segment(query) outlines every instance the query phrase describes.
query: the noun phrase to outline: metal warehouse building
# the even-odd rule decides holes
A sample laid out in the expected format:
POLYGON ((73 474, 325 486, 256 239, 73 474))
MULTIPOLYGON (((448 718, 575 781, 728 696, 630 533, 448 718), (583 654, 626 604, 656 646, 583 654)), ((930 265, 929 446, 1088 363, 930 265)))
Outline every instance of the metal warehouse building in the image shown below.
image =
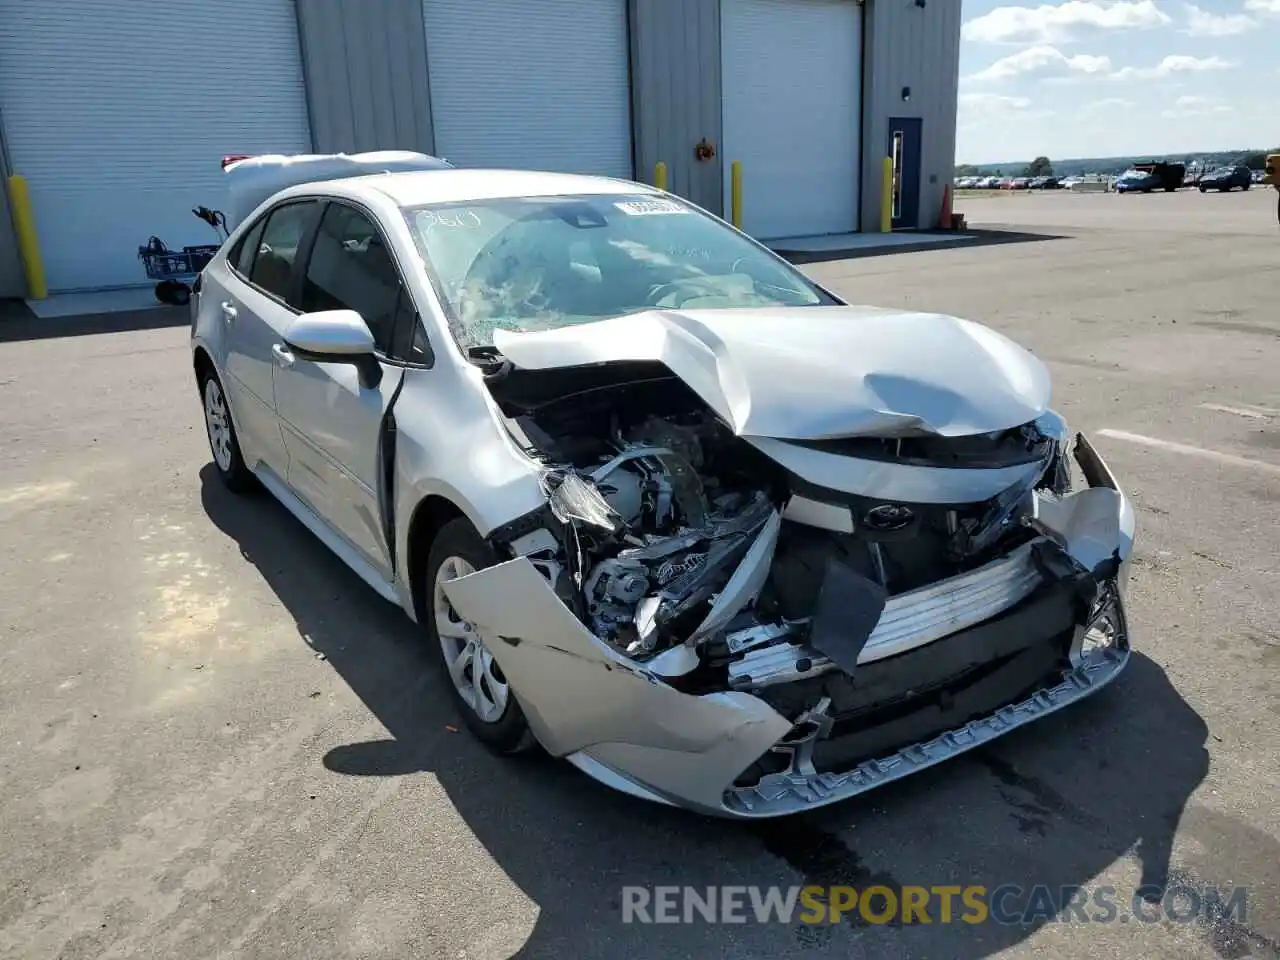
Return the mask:
MULTIPOLYGON (((961 0, 0 0, 0 122, 4 176, 20 175, 29 192, 48 288, 56 292, 143 284, 137 249, 154 234, 172 247, 213 240, 190 209, 221 202, 221 158, 227 154, 416 150, 445 157, 457 165, 517 167, 592 173, 653 182, 655 163, 667 164, 669 189, 727 217, 731 164, 742 164, 742 228, 763 240, 879 229, 884 157, 894 157, 893 227, 936 226, 954 155, 961 0)), ((0 297, 24 295, 22 264, 7 207, 0 219, 0 297)))

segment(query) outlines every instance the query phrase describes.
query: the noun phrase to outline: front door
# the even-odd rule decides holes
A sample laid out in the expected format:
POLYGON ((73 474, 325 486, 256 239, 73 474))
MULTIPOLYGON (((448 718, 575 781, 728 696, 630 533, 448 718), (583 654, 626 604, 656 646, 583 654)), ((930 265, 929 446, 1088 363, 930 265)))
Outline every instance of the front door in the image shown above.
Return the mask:
POLYGON ((287 483, 298 496, 389 580, 393 572, 381 517, 380 486, 382 424, 404 370, 399 364, 382 362, 391 351, 395 326, 414 317, 395 264, 376 227, 365 212, 339 202, 330 202, 322 216, 301 283, 298 305, 303 313, 340 309, 356 310, 369 326, 375 340, 382 376, 373 383, 350 363, 311 361, 290 352, 276 372, 275 388, 277 407, 289 458, 287 483))
POLYGON ((889 155, 892 160, 892 229, 913 229, 919 226, 919 212, 921 165, 921 132, 922 122, 920 118, 891 118, 889 122, 889 155))

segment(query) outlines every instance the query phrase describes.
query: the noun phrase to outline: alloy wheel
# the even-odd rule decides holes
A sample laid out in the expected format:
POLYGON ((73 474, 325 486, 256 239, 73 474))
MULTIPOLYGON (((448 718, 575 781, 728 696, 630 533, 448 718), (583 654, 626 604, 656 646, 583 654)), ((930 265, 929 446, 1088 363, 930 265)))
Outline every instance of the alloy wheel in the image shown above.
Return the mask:
POLYGON ((459 694, 480 720, 494 724, 503 717, 509 698, 509 687, 500 668, 472 625, 460 617, 449 602, 443 591, 443 583, 476 571, 475 567, 464 558, 452 556, 445 559, 437 571, 433 588, 433 613, 436 630, 450 677, 459 694))
POLYGON ((231 471, 233 461, 231 424, 224 396, 219 383, 215 378, 210 377, 206 380, 204 392, 204 402, 206 426, 211 448, 217 465, 223 472, 231 471))

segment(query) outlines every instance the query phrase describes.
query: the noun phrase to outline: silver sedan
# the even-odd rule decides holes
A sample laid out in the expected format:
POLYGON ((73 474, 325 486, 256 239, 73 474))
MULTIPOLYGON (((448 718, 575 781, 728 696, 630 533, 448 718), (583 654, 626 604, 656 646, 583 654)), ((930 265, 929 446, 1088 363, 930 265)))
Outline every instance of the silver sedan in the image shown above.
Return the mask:
POLYGON ((955 317, 845 304, 747 236, 677 197, 636 183, 566 175, 443 169, 301 183, 275 194, 245 218, 200 277, 193 299, 192 352, 215 464, 230 489, 264 487, 376 591, 421 624, 467 727, 499 755, 540 746, 612 787, 655 801, 740 819, 786 814, 837 801, 945 760, 1092 694, 1119 674, 1130 654, 1122 591, 1134 538, 1134 512, 1099 454, 1050 409, 1049 373, 1033 356, 993 330, 955 317))

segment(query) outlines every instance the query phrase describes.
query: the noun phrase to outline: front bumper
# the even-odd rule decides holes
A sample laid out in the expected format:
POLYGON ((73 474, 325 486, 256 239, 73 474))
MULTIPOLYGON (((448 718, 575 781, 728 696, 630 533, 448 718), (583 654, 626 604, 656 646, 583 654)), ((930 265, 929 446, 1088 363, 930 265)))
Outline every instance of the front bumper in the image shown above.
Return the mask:
MULTIPOLYGON (((697 696, 681 692, 591 635, 564 605, 529 561, 522 557, 450 582, 444 588, 457 612, 476 626, 518 695, 533 732, 552 755, 561 756, 603 784, 639 797, 724 817, 751 819, 784 815, 831 804, 947 760, 1094 693, 1115 678, 1129 660, 1129 642, 1122 592, 1134 536, 1134 512, 1105 464, 1082 435, 1077 437, 1073 454, 1089 487, 1049 504, 1037 516, 1037 525, 1097 584, 1105 601, 1072 623, 1046 628, 1044 640, 1029 638, 1030 648, 1056 642, 1062 654, 1053 670, 1038 670, 1031 685, 1016 679, 987 690, 979 713, 971 710, 940 732, 936 725, 921 737, 838 766, 814 762, 813 741, 797 737, 797 727, 756 693, 734 690, 697 696), (1102 614, 1113 625, 1108 644, 1084 649, 1090 626, 1102 614), (743 778, 764 758, 782 753, 790 757, 786 769, 743 778)), ((956 579, 961 616, 948 631, 921 634, 916 650, 944 644, 962 628, 979 629, 1028 600, 1022 580, 1005 576, 990 608, 973 607, 973 577, 992 577, 988 569, 956 579)), ((890 650, 868 643, 867 658, 887 663, 913 649, 896 636, 890 650)), ((921 609, 937 609, 937 591, 932 589, 921 609)))
MULTIPOLYGON (((815 809, 845 800, 926 769, 995 740, 1001 736, 1092 695, 1113 680, 1127 664, 1130 654, 1127 638, 1122 645, 1083 658, 1079 665, 1065 673, 1058 684, 1041 688, 1024 699, 926 741, 911 744, 884 756, 864 761, 846 772, 775 775, 749 787, 728 787, 724 792, 722 805, 715 809, 700 807, 702 812, 738 819, 765 819, 815 809)), ((670 798, 597 760, 589 749, 567 756, 568 760, 597 781, 628 794, 664 804, 683 805, 678 798, 670 798)))

